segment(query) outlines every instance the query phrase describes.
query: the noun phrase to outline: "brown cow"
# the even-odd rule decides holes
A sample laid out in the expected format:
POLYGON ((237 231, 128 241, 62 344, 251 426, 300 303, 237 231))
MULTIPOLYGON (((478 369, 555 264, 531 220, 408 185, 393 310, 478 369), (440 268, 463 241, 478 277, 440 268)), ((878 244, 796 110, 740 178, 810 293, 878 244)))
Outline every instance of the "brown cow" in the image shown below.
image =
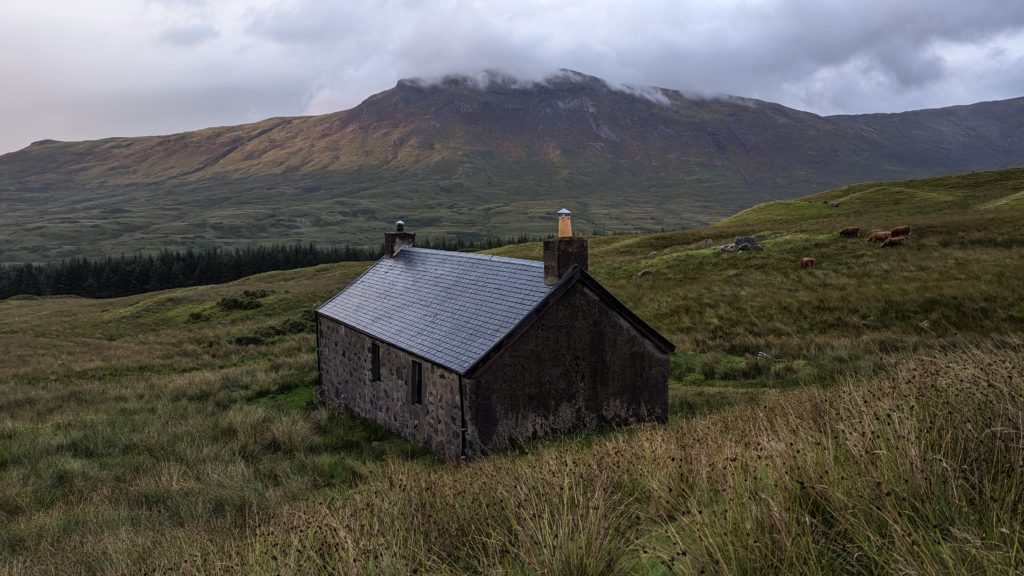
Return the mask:
POLYGON ((911 226, 902 226, 893 228, 890 232, 892 237, 907 237, 911 235, 911 226))
POLYGON ((801 258, 800 263, 801 268, 814 268, 817 261, 813 258, 805 257, 806 258, 801 258))
POLYGON ((884 241, 880 246, 880 248, 901 246, 905 244, 908 238, 899 236, 894 236, 884 241))
POLYGON ((843 229, 838 234, 843 237, 859 237, 860 228, 856 226, 850 226, 852 227, 847 227, 843 229))
POLYGON ((873 231, 869 236, 866 241, 870 243, 877 242, 882 242, 889 239, 891 235, 891 233, 887 231, 873 231))

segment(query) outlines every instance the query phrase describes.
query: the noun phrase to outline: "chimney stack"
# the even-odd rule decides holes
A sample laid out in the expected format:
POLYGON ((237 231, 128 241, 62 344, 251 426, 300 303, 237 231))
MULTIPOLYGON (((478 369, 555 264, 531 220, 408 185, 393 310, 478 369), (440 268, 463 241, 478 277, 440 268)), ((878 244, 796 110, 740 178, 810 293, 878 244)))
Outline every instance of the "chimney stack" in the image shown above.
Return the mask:
POLYGON ((571 221, 571 212, 563 207, 558 213, 558 237, 544 240, 544 280, 546 285, 552 285, 557 283, 565 273, 571 269, 573 265, 578 265, 584 270, 588 270, 588 252, 587 241, 582 238, 573 236, 571 221))
POLYGON ((415 233, 405 232, 405 224, 401 219, 395 222, 396 228, 396 232, 386 232, 383 253, 384 257, 390 258, 396 256, 404 248, 408 246, 413 246, 415 241, 415 233))

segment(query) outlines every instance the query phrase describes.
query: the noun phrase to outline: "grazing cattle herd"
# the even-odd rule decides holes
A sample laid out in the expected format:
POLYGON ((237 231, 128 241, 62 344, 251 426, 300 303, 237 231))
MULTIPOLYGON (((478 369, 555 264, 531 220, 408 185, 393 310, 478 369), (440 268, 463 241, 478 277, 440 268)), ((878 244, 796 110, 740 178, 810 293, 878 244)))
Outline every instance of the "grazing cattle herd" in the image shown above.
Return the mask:
MULTIPOLYGON (((879 243, 881 248, 890 248, 907 245, 913 227, 904 225, 885 230, 876 230, 871 232, 867 239, 867 243, 879 243)), ((722 252, 735 252, 739 250, 762 249, 754 237, 737 237, 735 243, 719 247, 722 252)), ((839 236, 843 238, 855 238, 860 236, 860 226, 848 226, 839 230, 839 236)), ((799 262, 801 268, 812 269, 816 267, 817 261, 815 257, 802 257, 799 262)), ((650 274, 650 270, 645 269, 639 272, 638 277, 642 277, 650 274)), ((710 243, 710 239, 704 241, 705 247, 710 243)), ((657 254, 653 251, 650 255, 657 254)))
MULTIPOLYGON (((906 244, 913 228, 907 225, 895 227, 888 231, 878 230, 871 232, 867 239, 867 243, 880 243, 880 248, 904 246, 906 244)), ((860 227, 856 226, 850 226, 842 229, 838 232, 840 237, 859 237, 860 231, 860 227)), ((803 257, 800 261, 801 268, 814 268, 816 264, 816 259, 809 257, 803 257)))

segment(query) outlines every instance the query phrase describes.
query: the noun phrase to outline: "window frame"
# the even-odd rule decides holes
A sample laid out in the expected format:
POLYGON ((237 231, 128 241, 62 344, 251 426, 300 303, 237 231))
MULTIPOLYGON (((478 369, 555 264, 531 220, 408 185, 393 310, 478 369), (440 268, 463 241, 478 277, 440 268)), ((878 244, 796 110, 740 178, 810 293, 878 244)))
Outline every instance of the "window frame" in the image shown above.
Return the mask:
POLYGON ((423 401, 422 365, 419 360, 411 360, 409 380, 410 403, 414 405, 422 405, 423 401))
POLYGON ((371 344, 371 382, 377 382, 381 381, 381 369, 380 346, 375 340, 371 344))

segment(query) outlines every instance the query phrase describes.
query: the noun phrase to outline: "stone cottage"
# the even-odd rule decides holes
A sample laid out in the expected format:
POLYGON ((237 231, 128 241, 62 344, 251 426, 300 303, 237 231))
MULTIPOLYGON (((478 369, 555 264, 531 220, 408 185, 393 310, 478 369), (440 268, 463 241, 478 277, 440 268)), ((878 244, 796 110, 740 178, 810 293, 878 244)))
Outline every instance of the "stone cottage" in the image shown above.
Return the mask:
POLYGON ((675 347, 614 297, 588 273, 587 240, 572 235, 570 213, 563 209, 559 216, 559 236, 544 242, 544 262, 477 254, 414 248, 414 237, 399 220, 396 232, 386 233, 384 255, 378 262, 317 310, 319 398, 377 422, 449 460, 481 455, 526 439, 609 424, 667 420, 668 356, 675 347))

